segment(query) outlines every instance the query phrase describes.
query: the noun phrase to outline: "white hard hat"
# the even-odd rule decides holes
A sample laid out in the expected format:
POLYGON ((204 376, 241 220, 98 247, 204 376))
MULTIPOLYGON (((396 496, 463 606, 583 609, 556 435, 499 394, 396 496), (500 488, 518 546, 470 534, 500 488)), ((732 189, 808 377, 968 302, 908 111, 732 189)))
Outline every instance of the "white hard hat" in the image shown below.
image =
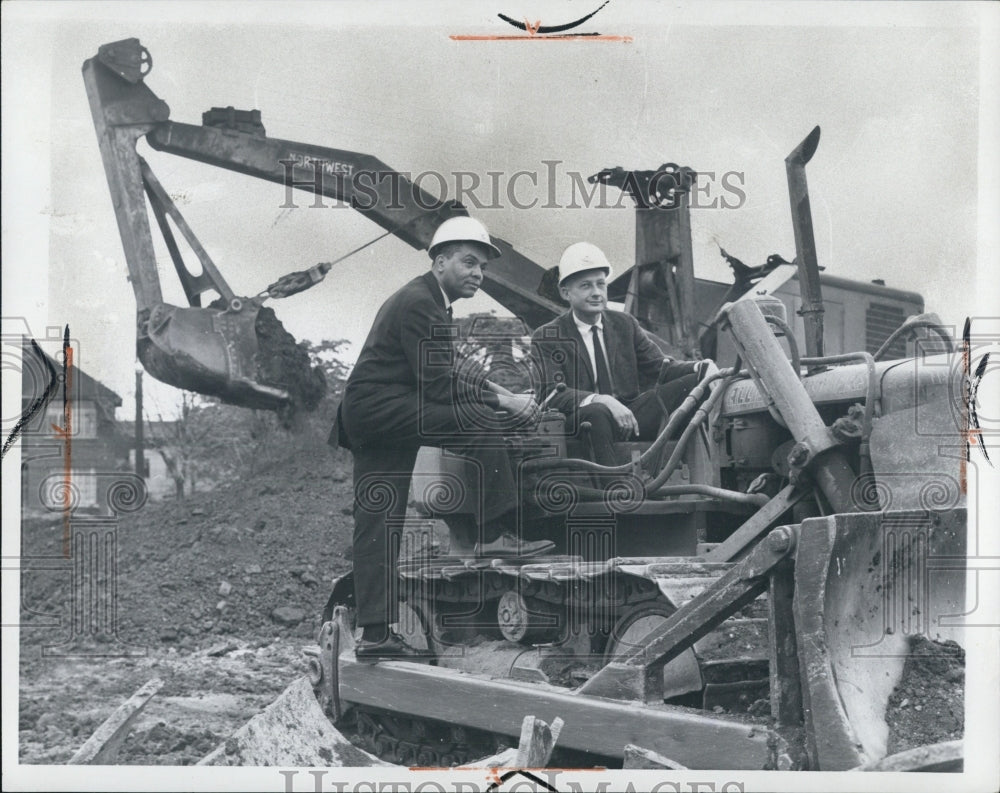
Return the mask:
POLYGON ((431 241, 428 251, 431 258, 435 258, 437 246, 449 242, 475 242, 484 245, 488 250, 488 258, 496 258, 502 255, 501 251, 492 243, 488 232, 484 225, 471 217, 463 216, 457 216, 444 221, 436 230, 431 241))
POLYGON ((567 278, 578 273, 596 269, 603 269, 609 278, 613 271, 611 266, 605 254, 594 244, 587 242, 579 242, 571 245, 563 252, 559 264, 559 282, 560 286, 567 278))

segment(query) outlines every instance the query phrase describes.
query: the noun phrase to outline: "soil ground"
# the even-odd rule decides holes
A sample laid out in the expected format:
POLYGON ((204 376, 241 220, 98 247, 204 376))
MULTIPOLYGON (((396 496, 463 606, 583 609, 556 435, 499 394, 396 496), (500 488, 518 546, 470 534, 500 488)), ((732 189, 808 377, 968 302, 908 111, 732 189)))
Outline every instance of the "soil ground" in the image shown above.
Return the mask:
POLYGON ((964 701, 965 655, 961 647, 953 641, 933 642, 917 634, 910 640, 910 654, 906 660, 901 680, 890 697, 885 717, 889 725, 888 755, 923 745, 959 739, 964 735, 964 701))
POLYGON ((117 760, 124 764, 191 764, 217 746, 306 670, 301 648, 313 645, 332 580, 350 569, 351 487, 349 454, 333 453, 322 439, 309 440, 295 456, 242 482, 178 501, 150 502, 134 513, 119 516, 117 530, 117 641, 81 643, 71 635, 71 571, 62 555, 64 527, 59 517, 25 519, 22 529, 22 555, 52 569, 22 571, 22 618, 20 656, 20 763, 65 763, 106 717, 147 681, 158 676, 165 684, 144 710, 117 760))

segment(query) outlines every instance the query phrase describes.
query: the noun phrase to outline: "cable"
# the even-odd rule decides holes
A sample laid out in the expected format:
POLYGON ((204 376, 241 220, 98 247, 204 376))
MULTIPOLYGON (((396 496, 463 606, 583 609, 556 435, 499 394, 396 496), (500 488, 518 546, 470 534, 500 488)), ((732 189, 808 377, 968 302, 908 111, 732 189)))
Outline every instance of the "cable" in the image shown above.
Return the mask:
MULTIPOLYGON (((652 444, 640 457, 640 464, 645 465, 656 457, 669 440, 670 437, 701 399, 706 388, 717 380, 731 377, 732 369, 725 369, 707 375, 689 394, 681 405, 670 416, 666 424, 652 444)), ((548 457, 540 459, 531 459, 524 462, 525 470, 542 470, 550 468, 566 468, 597 473, 628 473, 632 471, 632 463, 614 466, 604 466, 588 460, 573 458, 555 458, 548 457)), ((719 394, 725 391, 724 385, 715 391, 709 399, 713 405, 717 402, 719 394)))
POLYGON ((899 336, 921 327, 926 327, 934 331, 945 343, 946 348, 948 352, 954 352, 954 348, 951 337, 947 333, 946 329, 941 326, 939 322, 929 319, 918 319, 911 322, 906 322, 894 331, 879 348, 873 355, 874 360, 879 360, 884 353, 888 351, 899 336))

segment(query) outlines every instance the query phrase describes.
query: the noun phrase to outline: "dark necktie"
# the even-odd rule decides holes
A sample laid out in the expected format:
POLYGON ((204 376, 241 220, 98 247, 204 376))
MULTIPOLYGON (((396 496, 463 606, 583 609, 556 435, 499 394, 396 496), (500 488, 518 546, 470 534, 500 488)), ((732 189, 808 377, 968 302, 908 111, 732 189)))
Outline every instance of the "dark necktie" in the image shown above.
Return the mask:
POLYGON ((451 306, 449 305, 446 309, 447 316, 449 323, 453 321, 453 311, 451 306))
POLYGON ((611 379, 598 327, 596 325, 592 327, 592 331, 596 369, 598 393, 611 395, 613 393, 611 379))

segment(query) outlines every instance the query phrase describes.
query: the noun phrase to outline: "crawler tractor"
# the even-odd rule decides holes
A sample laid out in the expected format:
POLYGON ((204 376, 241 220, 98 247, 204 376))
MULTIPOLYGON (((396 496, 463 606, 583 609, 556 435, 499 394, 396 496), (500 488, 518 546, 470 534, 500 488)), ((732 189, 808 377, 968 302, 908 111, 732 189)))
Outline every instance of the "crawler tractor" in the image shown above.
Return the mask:
MULTIPOLYGON (((497 433, 516 463, 521 496, 520 531, 558 541, 550 555, 528 559, 456 557, 419 538, 423 526, 474 513, 483 477, 467 460, 424 449, 412 481, 418 511, 399 561, 400 631, 435 654, 433 663, 360 663, 353 657, 353 584, 350 574, 335 582, 310 668, 316 696, 331 719, 365 749, 397 764, 447 766, 464 764, 517 740, 525 714, 564 720, 558 743, 565 763, 619 765, 629 743, 691 768, 842 770, 878 766, 890 750, 886 710, 916 636, 963 643, 965 523, 963 452, 965 374, 948 335, 915 294, 819 272, 804 169, 819 145, 818 127, 785 159, 797 253, 792 264, 774 256, 761 268, 734 267, 736 284, 694 278, 689 193, 697 172, 668 163, 652 172, 605 169, 591 179, 626 192, 636 204, 636 260, 610 291, 673 358, 713 357, 722 369, 705 378, 650 443, 619 443, 620 465, 603 468, 587 460, 586 436, 547 412, 537 426, 497 433)), ((256 111, 213 108, 198 126, 170 121, 168 107, 145 85, 152 59, 137 39, 105 45, 82 67, 138 307, 139 356, 151 373, 166 382, 251 407, 283 408, 306 377, 267 368, 268 346, 257 336, 262 303, 315 285, 330 266, 292 273, 254 297, 235 296, 135 147, 142 137, 152 148, 349 202, 358 195, 361 173, 393 173, 397 180, 367 182, 394 192, 354 207, 416 249, 425 248, 440 220, 466 211, 453 201, 434 201, 372 156, 269 138, 256 111), (191 306, 165 305, 160 295, 144 192, 165 238, 191 306), (203 273, 195 277, 185 264, 166 219, 181 231, 201 262, 203 273), (203 308, 200 295, 212 289, 222 300, 203 308)), ((483 288, 532 329, 562 312, 546 270, 498 239, 503 256, 488 270, 483 288)), ((958 742, 935 746, 896 766, 950 771, 962 766, 958 742)))

